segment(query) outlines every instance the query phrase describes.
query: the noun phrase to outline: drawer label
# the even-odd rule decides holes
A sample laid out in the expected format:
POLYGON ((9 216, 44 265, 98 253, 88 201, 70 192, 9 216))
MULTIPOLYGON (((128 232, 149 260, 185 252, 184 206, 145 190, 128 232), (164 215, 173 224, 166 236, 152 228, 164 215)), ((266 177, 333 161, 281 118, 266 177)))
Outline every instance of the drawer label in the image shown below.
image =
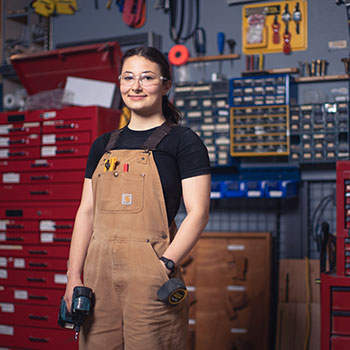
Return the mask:
POLYGON ((41 220, 39 226, 40 231, 44 231, 46 230, 51 231, 55 231, 55 227, 56 223, 54 221, 50 220, 41 220))
POLYGON ((50 134, 48 135, 43 135, 42 138, 42 143, 45 144, 55 144, 56 142, 56 135, 54 134, 50 134))
POLYGON ((14 334, 14 327, 5 325, 0 325, 0 334, 6 335, 10 335, 13 336, 14 334))
POLYGON ((63 274, 55 274, 54 277, 54 282, 58 284, 67 284, 67 276, 63 274))
POLYGON ((0 269, 0 278, 3 279, 7 279, 8 277, 8 271, 5 269, 0 269))
POLYGON ((28 298, 28 292, 25 290, 15 290, 14 293, 14 299, 23 300, 27 300, 28 298))
POLYGON ((52 243, 54 240, 54 234, 52 233, 41 233, 40 238, 41 243, 52 243))
POLYGON ((231 245, 227 245, 227 250, 232 251, 240 251, 245 250, 245 246, 243 245, 239 245, 229 244, 231 245))
POLYGON ((0 257, 0 267, 7 267, 7 258, 5 257, 0 257))
POLYGON ((2 176, 2 182, 5 183, 20 183, 20 174, 18 173, 4 173, 2 176))
POLYGON ((25 268, 25 260, 21 258, 22 259, 16 258, 14 260, 14 267, 17 268, 25 268))
POLYGON ((2 312, 13 313, 15 312, 15 308, 14 304, 10 303, 0 303, 0 307, 2 312))

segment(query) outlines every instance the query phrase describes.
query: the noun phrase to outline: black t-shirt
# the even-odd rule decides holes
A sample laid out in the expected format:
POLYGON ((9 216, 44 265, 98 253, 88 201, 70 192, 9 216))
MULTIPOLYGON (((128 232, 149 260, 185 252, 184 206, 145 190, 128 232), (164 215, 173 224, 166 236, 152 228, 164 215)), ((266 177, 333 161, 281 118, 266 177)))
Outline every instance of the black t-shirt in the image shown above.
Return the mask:
MULTIPOLYGON (((176 126, 171 131, 159 144, 153 154, 159 174, 164 194, 169 226, 176 215, 179 208, 182 194, 181 180, 196 176, 210 173, 210 163, 207 150, 205 146, 197 134, 187 127, 181 126, 176 126)), ((155 128, 143 131, 135 131, 125 127, 118 142, 112 149, 140 149, 149 136, 151 135, 155 128)), ((97 138, 92 145, 88 157, 85 178, 91 178, 109 140, 111 133, 110 131, 97 138)))

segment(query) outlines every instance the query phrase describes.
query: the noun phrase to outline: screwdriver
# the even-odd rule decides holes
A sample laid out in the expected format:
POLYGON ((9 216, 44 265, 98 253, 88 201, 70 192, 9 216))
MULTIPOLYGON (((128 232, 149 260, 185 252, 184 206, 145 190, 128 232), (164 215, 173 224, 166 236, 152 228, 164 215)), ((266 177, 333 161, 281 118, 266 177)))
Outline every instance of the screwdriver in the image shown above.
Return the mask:
MULTIPOLYGON (((225 34, 222 32, 218 32, 217 37, 217 42, 219 55, 222 55, 224 51, 225 39, 225 34)), ((219 73, 221 76, 222 70, 222 60, 220 60, 219 63, 219 73)))

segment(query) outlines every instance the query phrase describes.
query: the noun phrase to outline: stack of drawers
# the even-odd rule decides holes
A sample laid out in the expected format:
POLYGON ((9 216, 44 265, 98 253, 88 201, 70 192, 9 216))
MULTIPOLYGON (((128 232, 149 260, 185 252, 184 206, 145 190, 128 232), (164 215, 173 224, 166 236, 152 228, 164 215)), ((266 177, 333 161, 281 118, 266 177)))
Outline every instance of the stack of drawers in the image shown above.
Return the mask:
POLYGON ((71 107, 60 110, 1 113, 0 118, 0 340, 1 346, 25 349, 76 349, 78 344, 73 341, 74 332, 60 329, 57 324, 59 301, 65 290, 67 258, 75 214, 79 204, 87 156, 91 143, 99 135, 119 126, 120 111, 93 107, 71 107))

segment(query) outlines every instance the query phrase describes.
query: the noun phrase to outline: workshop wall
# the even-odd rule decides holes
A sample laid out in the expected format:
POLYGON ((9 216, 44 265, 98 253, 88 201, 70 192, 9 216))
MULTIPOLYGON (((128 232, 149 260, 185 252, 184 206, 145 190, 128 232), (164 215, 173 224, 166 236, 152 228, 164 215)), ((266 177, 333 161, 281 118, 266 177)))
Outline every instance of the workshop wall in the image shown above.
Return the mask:
MULTIPOLYGON (((128 35, 152 31, 162 36, 162 51, 167 53, 174 44, 170 39, 169 30, 169 16, 162 11, 154 9, 154 1, 147 1, 146 23, 142 28, 136 29, 129 28, 123 21, 117 6, 113 3, 110 10, 105 9, 106 1, 97 0, 100 9, 95 9, 95 1, 85 2, 79 0, 79 10, 73 16, 63 15, 54 17, 54 45, 75 42, 109 38, 116 36, 128 35)), ((340 59, 348 55, 348 49, 328 51, 328 42, 336 40, 348 40, 347 17, 344 5, 337 6, 333 0, 309 0, 307 4, 308 10, 308 49, 304 51, 297 51, 287 55, 280 53, 276 53, 265 55, 265 69, 292 67, 297 67, 298 61, 304 62, 319 58, 329 61, 328 74, 344 74, 344 66, 340 59)), ((236 42, 235 53, 241 53, 242 43, 241 35, 242 13, 243 4, 228 6, 225 0, 201 0, 200 5, 200 25, 206 30, 207 42, 207 55, 217 55, 217 33, 220 31, 225 33, 226 39, 233 38, 236 42)), ((240 59, 234 61, 233 68, 228 61, 223 62, 223 72, 228 78, 240 76, 241 71, 245 69, 245 62, 243 54, 240 59)), ((191 64, 190 71, 190 79, 198 79, 202 77, 202 72, 197 71, 201 68, 191 64)), ((218 62, 206 64, 207 79, 211 73, 218 70, 218 62)), ((191 39, 185 43, 191 55, 195 55, 191 39)), ((224 53, 229 53, 227 45, 224 53)), ((267 3, 263 1, 256 4, 267 3)))
MULTIPOLYGON (((258 201, 237 199, 228 201, 220 200, 213 203, 207 231, 261 231, 272 232, 275 239, 277 249, 276 256, 283 258, 302 258, 306 255, 312 258, 318 258, 317 250, 308 228, 308 220, 320 200, 334 190, 335 169, 325 170, 316 166, 301 170, 302 181, 298 198, 288 203, 276 199, 274 203, 263 199, 258 201)), ((79 0, 79 10, 72 16, 64 15, 53 17, 54 35, 54 46, 60 46, 83 43, 117 37, 153 32, 161 36, 162 42, 161 50, 166 54, 175 44, 170 40, 169 29, 170 17, 161 10, 154 9, 154 1, 147 1, 146 23, 142 28, 132 29, 123 22, 121 14, 113 1, 110 11, 105 8, 107 1, 96 0, 100 8, 95 9, 95 1, 85 2, 79 0)), ((298 67, 299 62, 310 62, 316 59, 323 59, 328 62, 327 74, 345 74, 344 65, 340 58, 348 56, 349 48, 334 50, 328 50, 328 42, 342 40, 348 42, 348 34, 346 10, 344 5, 337 6, 334 0, 307 0, 308 50, 291 52, 290 56, 279 53, 264 54, 264 69, 298 67)), ((268 2, 253 2, 228 6, 225 0, 200 0, 200 26, 205 29, 207 40, 207 55, 218 55, 217 32, 225 32, 226 39, 233 38, 236 42, 234 53, 241 54, 240 59, 222 62, 222 72, 227 78, 240 77, 242 71, 246 70, 245 57, 242 53, 242 6, 263 4, 268 2)), ((299 103, 309 103, 310 96, 317 99, 313 102, 327 102, 331 97, 330 88, 348 87, 348 81, 298 84, 299 103)), ((211 73, 219 70, 219 62, 201 64, 188 64, 184 70, 188 81, 210 80, 211 73)), ((335 207, 330 205, 324 213, 331 225, 331 232, 335 232, 335 207)), ((196 56, 191 38, 185 44, 192 56, 196 56)), ((175 67, 175 78, 179 78, 179 69, 175 67)), ((177 218, 180 223, 184 213, 180 212, 177 218)), ((185 20, 185 32, 189 20, 186 15, 185 20)), ((226 44, 224 53, 228 54, 229 50, 226 44)), ((281 33, 285 24, 281 24, 281 33)), ((273 165, 273 161, 265 166, 273 165)))

